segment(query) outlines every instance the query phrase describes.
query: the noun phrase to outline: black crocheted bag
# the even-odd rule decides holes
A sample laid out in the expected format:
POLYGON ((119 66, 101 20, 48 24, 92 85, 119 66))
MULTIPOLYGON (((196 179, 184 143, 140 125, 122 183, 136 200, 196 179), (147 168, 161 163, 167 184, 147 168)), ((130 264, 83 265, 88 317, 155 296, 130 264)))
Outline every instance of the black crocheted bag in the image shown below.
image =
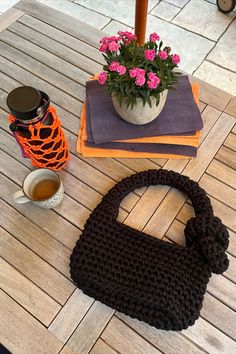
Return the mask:
POLYGON ((172 171, 161 169, 141 172, 124 179, 111 188, 91 214, 86 223, 83 232, 72 253, 70 265, 72 279, 84 293, 123 313, 144 321, 157 328, 168 330, 182 330, 193 324, 199 316, 207 284, 212 272, 220 274, 228 268, 228 259, 225 252, 228 246, 228 232, 220 219, 214 216, 210 200, 203 189, 199 187, 198 183, 186 177, 172 171), (169 243, 136 230, 117 221, 119 204, 126 195, 137 188, 158 184, 168 185, 178 189, 186 194, 192 202, 196 215, 188 221, 185 229, 186 247, 169 243))

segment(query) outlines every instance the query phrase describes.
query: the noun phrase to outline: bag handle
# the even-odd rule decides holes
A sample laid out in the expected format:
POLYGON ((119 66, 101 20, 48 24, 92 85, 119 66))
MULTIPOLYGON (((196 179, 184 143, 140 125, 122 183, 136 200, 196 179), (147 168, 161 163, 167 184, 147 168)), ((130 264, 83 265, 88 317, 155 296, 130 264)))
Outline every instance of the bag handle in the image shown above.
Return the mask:
POLYGON ((228 239, 229 235, 227 229, 222 223, 220 219, 214 216, 212 206, 209 198, 206 194, 205 190, 201 188, 197 182, 192 180, 188 177, 180 174, 176 172, 163 169, 157 170, 150 170, 138 173, 125 178, 112 187, 109 191, 103 198, 100 204, 95 208, 94 213, 98 213, 102 212, 103 217, 105 215, 107 220, 116 220, 119 210, 119 206, 124 197, 134 190, 145 186, 156 185, 168 185, 179 190, 187 195, 191 201, 196 215, 187 222, 185 230, 186 243, 187 247, 197 249, 204 257, 207 262, 210 266, 212 271, 216 273, 221 273, 227 269, 228 265, 228 259, 225 252, 228 246, 228 239))
POLYGON ((180 174, 176 172, 163 169, 157 170, 150 170, 134 174, 129 177, 125 178, 119 182, 113 187, 109 191, 103 198, 101 203, 101 207, 104 208, 109 207, 109 212, 116 218, 118 214, 120 202, 131 192, 138 188, 151 186, 152 185, 168 185, 177 189, 186 194, 192 202, 196 215, 201 214, 207 212, 213 215, 213 211, 210 200, 207 196, 205 191, 200 187, 198 183, 192 180, 188 177, 180 174))

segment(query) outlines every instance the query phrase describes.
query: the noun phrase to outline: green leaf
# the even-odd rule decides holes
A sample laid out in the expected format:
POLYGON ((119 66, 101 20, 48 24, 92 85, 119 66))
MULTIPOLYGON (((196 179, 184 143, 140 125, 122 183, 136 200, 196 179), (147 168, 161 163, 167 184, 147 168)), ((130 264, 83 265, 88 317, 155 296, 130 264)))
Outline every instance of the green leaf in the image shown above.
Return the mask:
POLYGON ((151 108, 152 108, 152 104, 151 100, 149 96, 147 96, 147 102, 150 107, 151 108))

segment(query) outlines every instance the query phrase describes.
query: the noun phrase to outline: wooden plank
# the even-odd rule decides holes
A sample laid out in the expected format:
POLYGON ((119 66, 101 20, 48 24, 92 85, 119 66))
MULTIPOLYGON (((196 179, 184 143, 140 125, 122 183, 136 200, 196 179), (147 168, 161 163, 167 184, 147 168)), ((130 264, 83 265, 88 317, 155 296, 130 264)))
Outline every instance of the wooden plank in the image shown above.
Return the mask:
MULTIPOLYGON (((74 176, 90 186, 92 188, 103 195, 107 193, 110 188, 117 182, 133 173, 125 167, 118 163, 112 159, 104 159, 100 161, 101 158, 87 159, 80 157, 76 157, 72 155, 70 157, 70 162, 66 165, 66 170, 74 176)), ((122 202, 122 207, 127 210, 131 210, 134 205, 137 201, 137 197, 132 194, 131 192, 128 198, 122 202)), ((141 194, 137 190, 137 194, 141 194)))
POLYGON ((1 103, 2 108, 6 111, 10 111, 9 110, 7 106, 6 101, 7 93, 16 87, 20 85, 20 83, 14 79, 10 77, 2 72, 0 72, 1 84, 1 92, 3 92, 3 100, 2 98, 1 103), (4 92, 2 91, 6 91, 4 92))
MULTIPOLYGON (((150 218, 154 213, 160 204, 167 194, 171 187, 163 186, 159 186, 157 187, 150 187, 146 189, 146 191, 140 200, 136 205, 126 220, 126 222, 129 226, 137 228, 141 230, 144 228, 150 218), (153 198, 153 193, 155 194, 155 198, 153 198), (138 217, 142 214, 142 218, 138 217)), ((220 116, 220 111, 208 106, 205 110, 202 116, 204 123, 204 129, 202 133, 201 140, 203 142, 207 134, 220 116)), ((181 173, 186 166, 190 160, 175 160, 171 159, 173 160, 168 160, 164 166, 166 169, 175 171, 181 173)))
POLYGON ((157 163, 155 163, 148 159, 144 159, 126 158, 118 158, 114 159, 120 162, 131 169, 135 172, 142 172, 143 170, 154 169, 161 167, 161 165, 158 165, 158 160, 157 158, 157 163))
POLYGON ((222 146, 219 150, 215 157, 215 158, 231 168, 235 170, 236 170, 236 165, 235 152, 232 150, 224 146, 222 146))
MULTIPOLYGON (((236 135, 231 133, 230 133, 224 142, 224 146, 225 146, 232 150, 236 152, 236 135)), ((236 154, 235 155, 236 157, 236 154)))
POLYGON ((112 309, 97 301, 96 300, 80 324, 76 329, 70 338, 67 344, 76 354, 84 353, 88 353, 90 351, 97 339, 112 316, 114 312, 112 309))
POLYGON ((170 241, 171 240, 173 242, 178 244, 184 246, 186 245, 184 232, 185 226, 183 223, 175 219, 168 230, 167 229, 166 235, 170 241))
POLYGON ((72 155, 69 163, 66 168, 67 171, 82 181, 83 181, 98 192, 102 194, 106 194, 109 188, 110 188, 116 183, 112 179, 103 174, 85 162, 83 160, 72 155))
POLYGON ((221 218, 224 224, 235 232, 236 232, 236 223, 235 212, 230 208, 213 198, 211 196, 211 201, 215 214, 221 218))
POLYGON ((151 326, 144 322, 129 317, 121 313, 117 313, 116 316, 117 316, 130 327, 134 330, 141 336, 147 340, 153 345, 159 349, 163 353, 168 354, 185 353, 192 354, 196 354, 205 353, 205 351, 201 350, 201 346, 197 347, 194 343, 184 337, 180 332, 168 331, 164 331, 154 328, 156 327, 151 326))
POLYGON ((7 28, 9 26, 16 21, 22 16, 25 14, 21 11, 14 8, 10 8, 10 9, 5 12, 6 13, 1 14, 0 25, 0 32, 1 32, 7 28))
POLYGON ((207 291, 215 297, 235 311, 236 309, 236 297, 235 284, 227 279, 227 278, 221 275, 217 275, 213 274, 209 282, 207 287, 207 291))
MULTIPOLYGON (((2 56, 34 74, 35 75, 48 82, 76 99, 78 98, 78 94, 80 97, 84 97, 84 87, 80 84, 55 70, 35 59, 23 52, 7 44, 0 40, 0 49, 2 56)), ((17 42, 14 46, 18 47, 17 42)))
MULTIPOLYGON (((6 59, 1 56, 0 55, 0 59, 1 71, 7 75, 11 77, 17 78, 18 82, 24 85, 30 85, 39 89, 46 92, 55 103, 61 107, 67 110, 74 115, 78 116, 78 110, 79 104, 78 100, 79 98, 83 100, 84 98, 78 96, 78 99, 73 98, 60 90, 56 88, 51 86, 50 84, 43 80, 35 76, 29 72, 20 67, 6 59)), ((14 86, 16 87, 19 86, 19 83, 14 86)), ((66 66, 66 62, 64 65, 66 66)))
POLYGON ((100 339, 99 338, 90 352, 90 354, 118 354, 118 352, 114 350, 107 344, 102 340, 100 339))
POLYGON ((89 158, 85 158, 81 156, 80 158, 85 162, 94 167, 101 172, 106 175, 112 178, 113 180, 118 181, 134 173, 133 172, 130 168, 129 168, 123 165, 122 162, 119 162, 114 159, 110 158, 92 158, 94 157, 89 158))
POLYGON ((236 257, 236 233, 235 233, 232 231, 228 229, 229 235, 229 246, 227 250, 227 252, 231 254, 232 256, 236 257))
POLYGON ((16 301, 40 321, 45 325, 48 326, 60 309, 61 307, 60 305, 46 294, 39 288, 15 269, 11 265, 1 258, 0 259, 0 265, 1 269, 0 278, 0 288, 16 301))
POLYGON ((30 0, 22 0, 14 6, 16 8, 38 19, 55 27, 62 31, 67 33, 96 48, 100 47, 99 46, 99 42, 101 38, 101 31, 98 30, 84 23, 53 8, 51 8, 37 2, 30 0))
POLYGON ((77 227, 81 230, 83 229, 85 223, 89 216, 91 212, 91 211, 86 208, 70 197, 64 193, 64 197, 62 203, 61 203, 53 209, 67 220, 77 227))
POLYGON ((66 346, 64 347, 63 348, 60 352, 60 354, 77 354, 73 352, 69 347, 66 346))
POLYGON ((153 162, 159 166, 163 167, 168 160, 163 158, 153 159, 155 158, 149 158, 149 160, 153 162))
POLYGON ((222 112, 219 110, 213 107, 209 106, 208 105, 202 114, 203 125, 203 129, 201 132, 201 142, 205 139, 209 132, 213 127, 216 122, 220 116, 222 112))
POLYGON ((202 188, 206 190, 207 193, 223 203, 230 207, 234 209, 236 209, 236 190, 219 181, 211 176, 207 174, 204 174, 200 180, 199 184, 202 188))
POLYGON ((235 283, 236 283, 236 258, 228 254, 229 264, 229 266, 227 270, 224 274, 225 277, 235 283))
POLYGON ((222 353, 229 354, 236 352, 236 343, 230 338, 203 319, 200 318, 195 322, 194 326, 190 327, 182 332, 185 337, 186 337, 198 345, 204 348, 206 352, 214 354, 224 354, 222 353))
POLYGON ((198 82, 200 86, 200 100, 205 103, 209 105, 222 111, 224 110, 224 109, 227 105, 232 97, 230 94, 222 90, 218 89, 218 88, 207 83, 199 79, 194 76, 189 76, 190 81, 193 82, 198 82))
MULTIPOLYGON (((195 180, 199 180, 201 176, 219 148, 227 135, 232 128, 234 123, 234 119, 230 116, 223 113, 214 126, 201 145, 198 151, 198 159, 191 159, 182 173, 195 180)), ((165 198, 144 229, 144 231, 154 236, 161 237, 165 234, 178 212, 181 208, 186 200, 186 196, 185 196, 177 190, 171 189, 165 198), (158 229, 157 229, 156 225, 158 225, 158 229), (166 212, 168 209, 168 213, 166 212)))
POLYGON ((0 241, 0 256, 3 258, 21 273, 58 302, 63 305, 71 294, 76 287, 70 281, 37 255, 26 247, 20 242, 15 238, 3 229, 1 227, 0 229, 1 236, 0 241))
POLYGON ((150 186, 143 195, 135 206, 131 212, 127 217, 125 221, 125 224, 138 230, 142 230, 145 226, 147 222, 151 217, 153 213, 157 208, 160 204, 164 198, 169 188, 168 186, 150 186))
MULTIPOLYGON (((81 77, 79 82, 84 83, 84 80, 87 80, 88 75, 85 75, 89 72, 90 76, 101 71, 103 66, 100 64, 70 48, 65 46, 57 41, 24 25, 16 22, 10 26, 8 30, 23 38, 48 52, 48 56, 50 57, 50 53, 59 58, 63 59, 67 63, 74 65, 78 70, 77 78, 79 74, 81 77)), ((71 74, 69 69, 70 65, 68 65, 69 67, 63 72, 71 74)), ((29 55, 32 50, 25 49, 29 55)), ((17 46, 17 44, 14 45, 17 46)))
POLYGON ((216 178, 222 182, 236 189, 236 171, 217 160, 213 159, 213 160, 207 169, 206 172, 211 175, 211 176, 216 178))
POLYGON ((48 329, 59 339, 65 344, 69 338, 81 321, 95 300, 83 294, 81 290, 76 289, 65 305, 59 313, 55 318, 51 324, 48 329))
POLYGON ((199 101, 199 109, 201 113, 203 112, 207 105, 205 103, 201 101, 199 101))
MULTIPOLYGON (((4 202, 0 200, 1 212, 0 225, 8 232, 43 259, 46 261, 67 277, 70 278, 69 269, 69 260, 71 252, 68 248, 65 247, 44 231, 36 226, 29 220, 25 217, 20 214, 14 209, 4 202)), ((39 220, 41 220, 41 224, 43 222, 43 218, 39 220)))
POLYGON ((30 354, 34 353, 41 354, 47 354, 50 347, 50 354, 57 354, 64 344, 62 343, 41 324, 27 312, 18 304, 2 291, 0 289, 0 317, 1 337, 1 341, 4 346, 7 347, 10 352, 20 354, 30 354))
MULTIPOLYGON (((130 212, 131 212, 133 208, 139 200, 140 199, 138 195, 133 193, 129 193, 122 201, 120 205, 120 207, 122 207, 125 211, 130 212)), ((128 216, 128 215, 129 214, 125 215, 128 216)))
POLYGON ((232 97, 225 109, 224 111, 229 114, 235 117, 236 117, 236 97, 232 97))
POLYGON ((213 296, 208 293, 207 292, 204 296, 203 306, 201 310, 201 317, 202 317, 216 327, 222 332, 224 333, 235 340, 236 338, 236 326, 232 325, 232 324, 236 323, 236 313, 213 296), (221 320, 224 319, 223 321, 221 320))
POLYGON ((162 353, 158 349, 153 346, 124 323, 121 320, 114 316, 109 323, 105 329, 101 336, 102 339, 116 350, 122 353, 126 353, 153 354, 162 353))
POLYGON ((124 222, 124 221, 126 218, 128 214, 124 209, 119 208, 119 211, 117 219, 119 222, 124 222))
POLYGON ((50 25, 35 18, 26 14, 17 21, 26 25, 26 26, 36 30, 41 33, 45 34, 49 37, 59 42, 65 46, 70 48, 80 53, 98 63, 104 65, 105 61, 97 48, 92 47, 85 42, 82 41, 50 25))

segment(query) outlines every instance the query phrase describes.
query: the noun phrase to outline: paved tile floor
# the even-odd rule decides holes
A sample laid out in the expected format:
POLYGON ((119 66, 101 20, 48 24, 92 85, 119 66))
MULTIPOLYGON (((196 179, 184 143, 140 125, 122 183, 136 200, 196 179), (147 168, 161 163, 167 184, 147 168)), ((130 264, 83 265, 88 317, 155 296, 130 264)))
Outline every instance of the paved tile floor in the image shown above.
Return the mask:
MULTIPOLYGON (((182 60, 181 65, 182 69, 236 96, 236 11, 226 15, 219 12, 216 5, 216 0, 168 0, 164 1, 154 0, 149 0, 149 7, 147 31, 148 34, 155 31, 160 35, 166 45, 171 45, 173 50, 181 55, 182 60)), ((37 0, 83 21, 110 34, 115 34, 118 30, 133 29, 134 18, 135 0, 37 0)), ((2 13, 15 4, 19 0, 0 0, 0 13, 2 13)))

